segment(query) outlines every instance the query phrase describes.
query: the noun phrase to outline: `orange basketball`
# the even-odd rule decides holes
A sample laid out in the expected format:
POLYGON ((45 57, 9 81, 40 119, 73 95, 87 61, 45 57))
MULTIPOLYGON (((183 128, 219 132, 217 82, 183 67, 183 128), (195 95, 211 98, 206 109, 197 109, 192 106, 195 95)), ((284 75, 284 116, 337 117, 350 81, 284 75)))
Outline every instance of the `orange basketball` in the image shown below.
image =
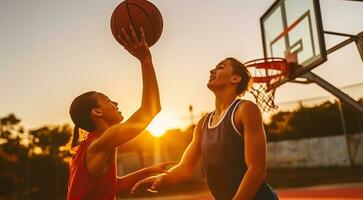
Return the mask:
POLYGON ((155 44, 159 39, 161 35, 163 28, 163 21, 162 16, 160 12, 156 6, 150 2, 146 0, 125 0, 118 5, 115 9, 112 15, 110 24, 112 33, 116 40, 121 44, 118 35, 122 35, 121 29, 124 28, 129 32, 129 26, 133 25, 137 35, 140 39, 141 34, 140 31, 140 27, 143 27, 145 34, 145 38, 147 43, 149 47, 155 44))

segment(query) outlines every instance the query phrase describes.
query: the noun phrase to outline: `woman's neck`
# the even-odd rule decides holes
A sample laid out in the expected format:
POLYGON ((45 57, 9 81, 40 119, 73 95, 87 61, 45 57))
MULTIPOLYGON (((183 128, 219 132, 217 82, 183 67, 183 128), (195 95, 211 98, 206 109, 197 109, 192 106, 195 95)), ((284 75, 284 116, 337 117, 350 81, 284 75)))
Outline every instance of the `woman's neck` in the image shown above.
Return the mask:
POLYGON ((96 124, 96 128, 94 132, 93 130, 94 133, 98 135, 102 135, 110 126, 110 125, 102 121, 101 121, 96 124))

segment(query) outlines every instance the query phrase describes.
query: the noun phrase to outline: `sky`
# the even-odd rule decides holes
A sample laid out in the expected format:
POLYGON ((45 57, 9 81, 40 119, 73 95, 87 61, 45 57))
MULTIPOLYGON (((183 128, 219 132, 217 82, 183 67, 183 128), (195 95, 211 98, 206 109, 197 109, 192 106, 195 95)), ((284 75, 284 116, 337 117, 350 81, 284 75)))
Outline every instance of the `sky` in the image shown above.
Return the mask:
MULTIPOLYGON (((19 117, 26 128, 36 128, 43 125, 57 125, 71 122, 68 112, 72 100, 82 93, 92 90, 102 92, 119 103, 119 108, 127 119, 140 105, 142 88, 140 65, 137 60, 122 48, 112 36, 109 24, 112 11, 121 2, 117 0, 78 0, 74 1, 36 0, 31 1, 17 0, 0 0, 0 117, 13 112, 19 117)), ((212 111, 214 106, 214 96, 206 86, 209 76, 209 72, 218 62, 226 57, 235 57, 243 62, 263 57, 259 19, 274 1, 270 0, 152 0, 163 14, 164 26, 161 38, 151 49, 154 64, 159 84, 162 107, 161 119, 168 119, 169 126, 185 126, 190 122, 188 107, 192 104, 194 115, 212 111)), ((363 65, 355 44, 353 43, 328 56, 328 61, 313 71, 337 87, 349 85, 363 82, 363 65)), ((321 0, 321 9, 324 30, 355 34, 363 31, 363 3, 359 2, 336 0, 321 0)), ((315 85, 286 84, 277 89, 276 102, 284 102, 316 97, 329 94, 315 85)), ((330 47, 347 38, 326 35, 326 47, 330 47)))

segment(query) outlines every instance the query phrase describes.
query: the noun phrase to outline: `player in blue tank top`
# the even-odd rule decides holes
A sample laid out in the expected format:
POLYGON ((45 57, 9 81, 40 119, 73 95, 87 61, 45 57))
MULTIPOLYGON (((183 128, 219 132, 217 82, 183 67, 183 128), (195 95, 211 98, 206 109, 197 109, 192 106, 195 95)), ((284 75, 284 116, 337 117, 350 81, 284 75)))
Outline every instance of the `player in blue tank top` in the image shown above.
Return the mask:
POLYGON ((196 167, 199 160, 202 158, 203 164, 206 171, 207 181, 210 189, 213 195, 216 200, 272 200, 279 199, 273 190, 266 182, 266 165, 267 143, 261 113, 257 105, 249 101, 237 99, 241 96, 248 90, 251 80, 249 73, 242 63, 233 58, 226 58, 210 71, 210 77, 207 86, 215 95, 215 109, 213 112, 199 120, 194 130, 193 139, 185 151, 181 160, 177 165, 170 169, 168 173, 150 177, 138 182, 133 188, 132 192, 136 192, 145 188, 153 190, 183 182, 191 177, 193 171, 196 167))

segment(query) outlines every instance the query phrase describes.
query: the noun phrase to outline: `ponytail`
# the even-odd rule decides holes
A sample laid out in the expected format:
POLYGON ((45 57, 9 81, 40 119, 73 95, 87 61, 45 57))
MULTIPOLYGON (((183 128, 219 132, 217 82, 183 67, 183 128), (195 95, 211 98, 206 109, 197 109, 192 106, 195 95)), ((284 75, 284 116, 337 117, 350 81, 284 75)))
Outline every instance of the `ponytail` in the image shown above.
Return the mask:
POLYGON ((73 132, 73 136, 71 144, 72 149, 80 144, 78 141, 79 139, 79 128, 80 128, 88 132, 92 131, 95 129, 95 125, 93 121, 90 116, 90 114, 93 108, 97 108, 98 107, 97 96, 95 95, 102 93, 93 92, 95 91, 91 91, 83 94, 75 98, 72 103, 69 110, 70 116, 72 120, 75 125, 73 132))
POLYGON ((76 124, 73 131, 73 137, 71 145, 72 148, 76 147, 78 145, 79 135, 79 128, 76 124))

